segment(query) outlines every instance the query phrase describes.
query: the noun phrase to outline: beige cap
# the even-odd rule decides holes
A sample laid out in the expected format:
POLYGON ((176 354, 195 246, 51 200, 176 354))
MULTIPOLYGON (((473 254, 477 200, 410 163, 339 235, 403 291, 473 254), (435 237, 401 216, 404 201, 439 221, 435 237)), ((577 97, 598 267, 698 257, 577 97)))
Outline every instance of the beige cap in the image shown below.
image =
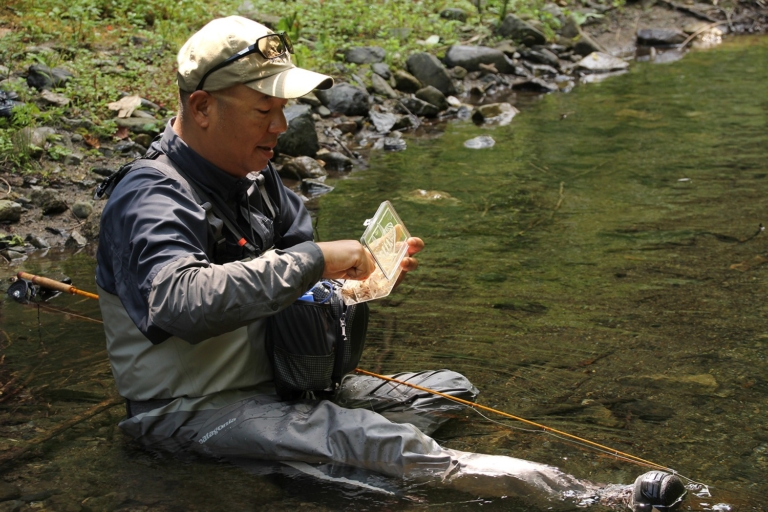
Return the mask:
MULTIPOLYGON (((180 50, 177 57, 178 67, 177 80, 180 91, 193 92, 206 72, 235 54, 253 44, 258 38, 273 33, 270 29, 252 20, 237 15, 211 21, 191 37, 180 50)), ((203 89, 207 91, 219 90, 239 84, 243 84, 255 90, 274 97, 283 98, 296 98, 304 95, 317 88, 324 89, 330 88, 334 83, 331 77, 293 66, 288 53, 281 57, 268 60, 256 52, 237 60, 215 71, 206 78, 203 89)))

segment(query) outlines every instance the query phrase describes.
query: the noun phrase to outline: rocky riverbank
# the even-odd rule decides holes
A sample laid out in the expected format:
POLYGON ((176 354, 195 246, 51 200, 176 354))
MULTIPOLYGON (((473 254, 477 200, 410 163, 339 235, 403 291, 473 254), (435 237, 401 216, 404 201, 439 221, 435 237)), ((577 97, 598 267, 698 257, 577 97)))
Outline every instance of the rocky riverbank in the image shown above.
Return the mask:
MULTIPOLYGON (((536 25, 509 14, 492 38, 468 34, 465 41, 439 51, 415 52, 406 58, 404 69, 391 69, 385 62, 386 52, 380 47, 352 47, 344 53, 344 62, 338 62, 335 87, 294 101, 285 109, 290 129, 280 138, 275 163, 286 184, 306 197, 309 207, 315 198, 333 189, 324 180, 364 168, 372 151, 406 151, 408 134, 417 136, 450 120, 499 124, 510 123, 518 111, 514 104, 515 94, 565 94, 579 84, 602 80, 627 71, 633 61, 648 60, 664 64, 682 58, 690 48, 715 45, 732 34, 764 32, 768 23, 768 9, 762 0, 725 7, 706 3, 679 3, 669 0, 651 0, 614 9, 587 1, 568 19, 556 3, 545 7, 562 24, 556 40, 548 40, 536 25)), ((104 202, 92 200, 95 186, 126 162, 141 155, 173 113, 139 96, 126 95, 111 104, 118 129, 112 138, 101 139, 92 135, 93 120, 72 115, 55 118, 48 125, 19 131, 15 143, 27 145, 38 171, 21 173, 7 164, 0 169, 0 260, 11 265, 22 262, 32 252, 57 247, 81 248, 98 239, 98 218, 104 202)), ((8 116, 19 100, 18 89, 25 86, 39 108, 66 107, 70 100, 58 89, 73 76, 65 64, 51 69, 38 64, 17 70, 11 62, 0 66, 0 115, 8 116)), ((459 19, 466 14, 457 9, 446 9, 440 15, 459 19)), ((58 51, 33 47, 27 51, 58 51)), ((425 41, 426 49, 440 41, 425 41)))

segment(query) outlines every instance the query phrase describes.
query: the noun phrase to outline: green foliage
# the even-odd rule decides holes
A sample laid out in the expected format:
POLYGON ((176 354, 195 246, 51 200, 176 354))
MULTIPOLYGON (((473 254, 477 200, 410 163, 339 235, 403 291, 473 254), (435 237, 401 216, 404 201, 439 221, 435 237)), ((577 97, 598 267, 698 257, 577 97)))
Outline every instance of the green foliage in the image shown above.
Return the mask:
MULTIPOLYGON (((294 43, 295 60, 300 66, 331 74, 338 74, 336 64, 351 46, 377 45, 386 50, 388 64, 400 66, 413 51, 429 51, 441 56, 450 45, 464 41, 477 34, 484 36, 484 44, 492 44, 496 27, 508 12, 541 22, 541 29, 552 37, 560 22, 542 9, 547 0, 423 0, 419 1, 385 0, 211 0, 6 0, 6 9, 0 12, 0 26, 12 27, 11 34, 0 38, 0 61, 16 72, 23 72, 32 64, 65 67, 75 75, 59 92, 72 100, 67 107, 36 107, 37 91, 30 90, 21 78, 5 82, 4 90, 14 90, 27 105, 16 110, 11 119, 0 119, 0 165, 26 170, 32 164, 27 146, 14 142, 23 127, 57 126, 63 117, 89 119, 93 124, 86 133, 108 140, 115 134, 114 113, 106 107, 123 93, 140 95, 172 111, 176 104, 175 54, 189 35, 211 19, 238 13, 238 8, 279 18, 274 30, 287 32, 294 43), (441 18, 439 14, 446 6, 464 9, 468 17, 465 23, 441 18)), ((62 158, 61 149, 52 149, 47 158, 62 158)), ((601 0, 616 3, 624 0, 601 0)))

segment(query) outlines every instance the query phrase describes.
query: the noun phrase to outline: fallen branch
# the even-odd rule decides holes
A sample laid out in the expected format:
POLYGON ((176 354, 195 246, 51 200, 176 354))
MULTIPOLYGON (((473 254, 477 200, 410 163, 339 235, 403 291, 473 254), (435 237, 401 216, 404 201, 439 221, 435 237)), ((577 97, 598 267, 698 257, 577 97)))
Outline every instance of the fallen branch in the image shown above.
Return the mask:
POLYGON ((71 418, 58 425, 49 431, 28 441, 24 446, 18 448, 12 449, 0 454, 0 466, 3 466, 18 459, 35 447, 44 443, 55 437, 76 425, 97 415, 113 407, 124 403, 123 399, 114 397, 103 401, 95 406, 78 415, 71 418))

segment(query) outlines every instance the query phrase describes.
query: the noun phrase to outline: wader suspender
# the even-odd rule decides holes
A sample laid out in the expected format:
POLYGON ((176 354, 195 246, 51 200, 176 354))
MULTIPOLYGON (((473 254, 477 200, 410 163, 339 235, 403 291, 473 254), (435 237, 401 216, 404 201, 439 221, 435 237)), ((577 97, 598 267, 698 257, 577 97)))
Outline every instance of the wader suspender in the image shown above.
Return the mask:
MULTIPOLYGON (((146 155, 125 165, 99 185, 94 195, 94 199, 100 199, 105 196, 109 197, 117 185, 127 173, 131 171, 138 162, 143 161, 143 165, 157 170, 166 176, 180 182, 192 194, 195 200, 206 213, 206 218, 211 226, 215 239, 215 249, 217 253, 227 243, 223 233, 222 224, 238 239, 238 244, 250 253, 250 257, 258 257, 258 251, 238 229, 234 220, 213 202, 203 190, 187 177, 185 173, 174 165, 173 161, 162 152, 151 150, 146 155)), ((265 177, 260 173, 255 180, 264 203, 272 216, 276 221, 276 209, 273 205, 264 185, 265 177)), ((269 161, 268 166, 272 170, 272 165, 269 161)))

